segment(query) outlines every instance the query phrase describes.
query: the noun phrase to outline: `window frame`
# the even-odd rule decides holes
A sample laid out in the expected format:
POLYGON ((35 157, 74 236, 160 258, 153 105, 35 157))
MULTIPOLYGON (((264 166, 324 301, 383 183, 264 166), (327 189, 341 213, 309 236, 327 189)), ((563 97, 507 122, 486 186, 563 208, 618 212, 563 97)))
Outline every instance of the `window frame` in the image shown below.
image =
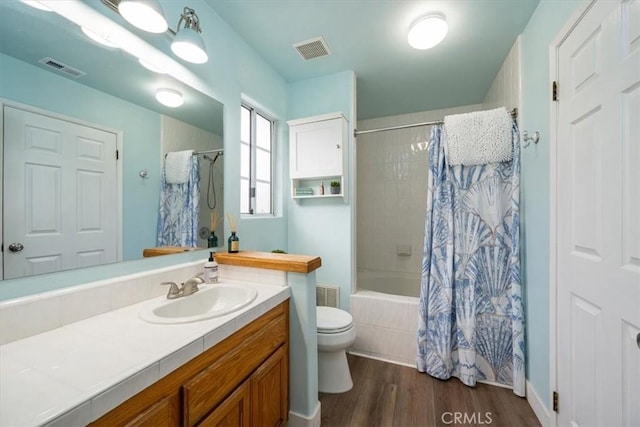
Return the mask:
MULTIPOLYGON (((251 218, 258 217, 275 217, 274 188, 275 144, 276 127, 277 121, 268 114, 247 102, 241 101, 241 114, 244 107, 249 113, 250 128, 249 135, 250 140, 248 141, 249 149, 249 199, 248 204, 249 208, 249 212, 242 212, 242 200, 240 206, 240 215, 251 218), (270 159, 269 193, 270 199, 270 211, 267 213, 256 213, 257 205, 256 188, 258 182, 266 182, 263 180, 258 180, 257 175, 257 150, 267 151, 257 146, 257 115, 270 122, 270 146, 268 151, 270 159)), ((240 174, 240 185, 242 186, 244 177, 240 174)), ((240 143, 244 144, 248 143, 240 138, 240 143)), ((241 171, 243 160, 241 154, 241 171)), ((240 191, 241 196, 242 198, 242 191, 240 191)))

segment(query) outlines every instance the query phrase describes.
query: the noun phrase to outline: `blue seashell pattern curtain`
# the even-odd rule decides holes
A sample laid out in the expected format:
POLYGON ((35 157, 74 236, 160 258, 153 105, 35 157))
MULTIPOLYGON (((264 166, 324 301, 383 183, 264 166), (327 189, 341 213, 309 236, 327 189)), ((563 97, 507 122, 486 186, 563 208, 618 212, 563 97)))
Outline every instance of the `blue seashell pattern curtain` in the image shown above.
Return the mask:
POLYGON ((429 178, 419 316, 417 369, 439 379, 458 378, 466 385, 473 386, 479 381, 493 382, 513 387, 514 394, 525 396, 525 357, 524 324, 519 254, 519 180, 520 170, 518 129, 514 121, 512 132, 514 153, 512 161, 469 166, 463 165, 448 166, 446 159, 443 126, 432 127, 429 149, 429 178))
POLYGON ((173 246, 196 247, 198 242, 198 231, 200 199, 200 177, 199 164, 197 156, 192 156, 189 173, 189 178, 187 182, 182 184, 167 184, 165 177, 165 170, 163 165, 161 177, 160 207, 157 228, 157 246, 173 246))

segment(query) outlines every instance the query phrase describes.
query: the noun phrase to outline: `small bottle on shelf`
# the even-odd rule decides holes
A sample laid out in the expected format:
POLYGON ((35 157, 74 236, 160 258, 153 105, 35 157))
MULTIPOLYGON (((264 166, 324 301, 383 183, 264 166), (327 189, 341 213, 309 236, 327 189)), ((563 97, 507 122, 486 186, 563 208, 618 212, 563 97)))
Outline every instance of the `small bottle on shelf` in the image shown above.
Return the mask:
POLYGON ((320 195, 324 195, 325 194, 324 183, 325 182, 321 181, 320 190, 320 195))
POLYGON ((211 230, 210 234, 207 240, 208 240, 208 247, 211 248, 216 248, 218 245, 218 238, 215 234, 215 230, 211 230))
POLYGON ((228 240, 228 252, 231 253, 235 253, 239 252, 239 239, 237 236, 235 231, 231 231, 231 235, 228 240))

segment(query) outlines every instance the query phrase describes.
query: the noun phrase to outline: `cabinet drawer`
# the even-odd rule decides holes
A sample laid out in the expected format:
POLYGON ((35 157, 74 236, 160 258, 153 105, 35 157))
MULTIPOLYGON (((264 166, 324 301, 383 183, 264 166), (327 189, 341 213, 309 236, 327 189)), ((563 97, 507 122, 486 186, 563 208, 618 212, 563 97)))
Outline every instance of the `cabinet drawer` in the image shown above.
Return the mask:
POLYGON ((282 316, 273 320, 252 337, 246 340, 217 360, 208 368, 201 372, 183 386, 184 406, 184 424, 190 426, 194 425, 217 405, 234 389, 245 379, 271 354, 284 343, 287 337, 287 330, 286 317, 282 316))
POLYGON ((177 396, 170 396, 164 399, 163 399, 142 413, 132 420, 125 424, 126 427, 138 427, 147 426, 152 427, 171 426, 175 426, 179 424, 179 413, 177 396))

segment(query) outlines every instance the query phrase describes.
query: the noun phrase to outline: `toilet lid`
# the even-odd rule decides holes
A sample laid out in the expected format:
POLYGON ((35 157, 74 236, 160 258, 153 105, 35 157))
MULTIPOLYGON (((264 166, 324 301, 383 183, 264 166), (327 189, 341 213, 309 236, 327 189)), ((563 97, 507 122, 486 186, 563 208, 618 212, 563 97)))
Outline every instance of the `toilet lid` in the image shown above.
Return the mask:
POLYGON ((333 307, 317 306, 317 331, 323 333, 337 333, 345 331, 352 327, 353 317, 347 312, 333 307))

